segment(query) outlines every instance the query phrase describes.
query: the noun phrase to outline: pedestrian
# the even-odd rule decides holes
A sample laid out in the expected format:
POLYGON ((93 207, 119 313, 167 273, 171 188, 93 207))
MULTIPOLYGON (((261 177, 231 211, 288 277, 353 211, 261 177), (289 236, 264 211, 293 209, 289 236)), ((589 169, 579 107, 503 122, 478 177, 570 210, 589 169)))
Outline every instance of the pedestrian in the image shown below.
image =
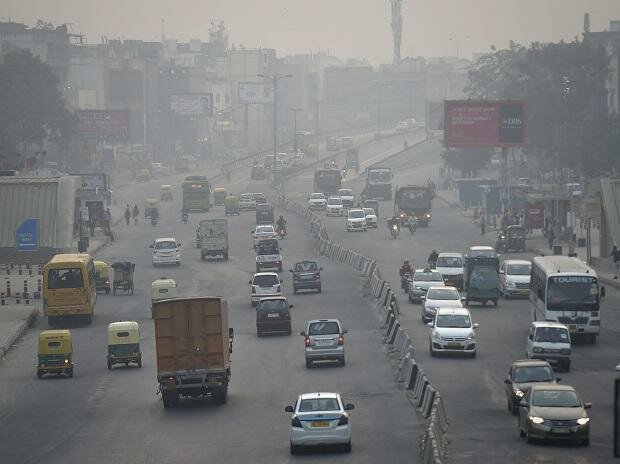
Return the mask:
POLYGON ((130 224, 131 215, 131 211, 128 203, 126 206, 126 208, 124 214, 126 222, 126 226, 130 224))
POLYGON ((96 224, 96 220, 94 215, 93 213, 90 217, 89 221, 90 237, 94 237, 95 228, 96 224))
POLYGON ((137 204, 134 205, 134 206, 132 215, 134 220, 135 225, 139 224, 138 223, 139 210, 137 204))
POLYGON ((620 272, 620 251, 615 244, 614 246, 611 254, 615 269, 615 274, 614 279, 618 279, 618 275, 620 272))
POLYGON ((486 233, 486 219, 485 215, 481 215, 483 216, 480 216, 480 231, 481 229, 480 235, 484 236, 486 233))
POLYGON ((553 224, 550 224, 548 229, 547 236, 549 247, 551 249, 553 249, 553 245, 555 237, 555 233, 554 226, 553 224))

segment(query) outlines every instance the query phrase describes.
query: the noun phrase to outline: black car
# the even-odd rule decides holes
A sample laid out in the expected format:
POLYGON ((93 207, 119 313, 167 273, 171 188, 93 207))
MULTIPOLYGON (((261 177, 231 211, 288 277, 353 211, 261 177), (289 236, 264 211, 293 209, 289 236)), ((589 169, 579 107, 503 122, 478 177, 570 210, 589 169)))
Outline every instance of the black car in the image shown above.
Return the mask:
POLYGON ((310 261, 306 260, 306 261, 297 262, 290 271, 293 275, 293 291, 295 295, 298 290, 309 290, 313 289, 321 293, 321 278, 320 271, 323 269, 318 266, 317 261, 310 261))
POLYGON ((562 379, 556 377, 550 364, 544 360, 524 359, 514 361, 510 368, 508 377, 505 379, 506 389, 507 408, 513 415, 517 415, 519 411, 519 405, 524 395, 526 390, 536 383, 556 383, 562 379))

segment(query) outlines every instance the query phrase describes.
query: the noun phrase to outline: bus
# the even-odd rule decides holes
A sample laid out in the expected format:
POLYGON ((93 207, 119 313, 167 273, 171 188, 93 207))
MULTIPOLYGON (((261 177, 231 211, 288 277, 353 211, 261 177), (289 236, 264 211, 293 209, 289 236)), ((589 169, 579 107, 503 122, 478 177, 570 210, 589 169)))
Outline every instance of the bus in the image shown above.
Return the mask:
POLYGON ((315 171, 314 178, 314 192, 323 193, 327 196, 330 194, 336 194, 342 185, 342 178, 340 170, 336 169, 319 169, 315 171))
POLYGON ((210 208, 210 198, 211 190, 209 182, 205 176, 187 176, 182 184, 183 200, 183 210, 187 212, 208 212, 210 208))
POLYGON ((97 299, 94 262, 92 257, 87 254, 57 254, 45 265, 43 275, 43 310, 50 326, 56 325, 61 318, 79 318, 91 323, 94 313, 97 299))
POLYGON ((373 199, 392 200, 392 179, 393 177, 391 168, 387 167, 371 167, 367 169, 367 182, 362 192, 362 197, 364 200, 369 199, 373 199))
POLYGON ((415 217, 417 225, 423 227, 427 227, 431 221, 431 207, 432 191, 427 187, 411 185, 398 188, 395 193, 394 200, 394 213, 395 217, 400 217, 403 223, 411 216, 415 217))
POLYGON ((599 287, 599 281, 595 270, 576 257, 554 256, 534 257, 531 274, 529 306, 534 321, 554 321, 564 324, 568 327, 572 337, 584 338, 588 343, 595 343, 600 331, 600 304, 605 295, 605 287, 599 287))

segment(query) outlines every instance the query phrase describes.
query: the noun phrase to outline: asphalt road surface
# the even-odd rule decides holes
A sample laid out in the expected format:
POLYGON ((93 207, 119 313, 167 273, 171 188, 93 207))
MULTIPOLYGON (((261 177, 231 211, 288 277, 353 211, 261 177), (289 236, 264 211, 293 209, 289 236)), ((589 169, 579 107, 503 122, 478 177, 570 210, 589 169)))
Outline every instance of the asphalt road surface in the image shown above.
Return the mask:
MULTIPOLYGON (((525 358, 525 344, 528 325, 531 320, 527 300, 500 300, 498 308, 471 307, 473 319, 481 325, 477 331, 478 355, 476 359, 453 357, 430 358, 428 347, 429 328, 421 322, 420 306, 408 303, 404 293, 400 293, 401 323, 412 338, 415 350, 415 357, 444 398, 450 423, 450 463, 608 463, 613 461, 613 401, 614 369, 620 358, 620 292, 608 287, 607 297, 603 305, 601 335, 596 345, 581 345, 573 347, 571 372, 558 374, 564 383, 574 386, 586 402, 592 402, 591 417, 591 440, 589 448, 557 443, 527 445, 519 436, 516 418, 507 411, 503 382, 513 359, 525 358)), ((490 233, 481 238, 478 228, 458 210, 439 200, 433 200, 432 222, 428 228, 419 228, 414 237, 404 227, 398 240, 390 238, 385 222, 393 210, 392 202, 382 202, 380 206, 380 225, 376 231, 346 233, 344 218, 324 218, 331 239, 377 260, 383 274, 391 283, 393 288, 401 288, 397 270, 406 257, 417 267, 423 267, 431 250, 464 252, 471 244, 491 245, 496 237, 490 233)), ((428 142, 392 159, 386 164, 392 167, 395 174, 393 185, 424 184, 429 176, 437 180, 441 148, 437 142, 428 142)), ((288 195, 303 201, 312 187, 307 175, 288 183, 288 195)), ((361 179, 350 179, 346 184, 359 195, 364 185, 361 179)), ((532 254, 506 254, 504 258, 532 258, 532 254)), ((359 152, 365 157, 373 156, 370 150, 359 152)))
MULTIPOLYGON (((302 461, 374 463, 416 462, 419 422, 404 395, 394 383, 392 370, 379 342, 375 316, 359 293, 360 279, 346 266, 319 259, 323 268, 323 294, 292 294, 290 274, 284 272, 284 291, 293 304, 293 336, 255 337, 255 311, 249 304, 248 280, 254 271, 254 255, 249 234, 256 221, 253 211, 229 218, 230 260, 202 262, 194 243, 196 225, 201 218, 223 217, 222 206, 204 214, 191 214, 189 224, 180 223, 180 189, 174 189, 175 202, 161 204, 160 221, 155 228, 141 218, 139 226, 118 226, 115 241, 96 256, 108 262, 129 259, 136 263, 134 296, 100 295, 92 325, 73 326, 75 374, 73 379, 49 377, 38 381, 35 370, 38 332, 48 327, 42 318, 0 363, 0 461, 14 463, 185 463, 219 462, 236 463, 277 463, 302 461), (164 275, 177 280, 180 295, 222 294, 229 300, 230 322, 235 331, 231 384, 227 405, 213 405, 207 400, 184 400, 178 409, 164 409, 157 394, 153 325, 150 316, 150 282, 164 275), (293 403, 299 393, 319 390, 336 391, 357 407, 351 414, 353 451, 351 456, 330 450, 322 453, 290 457, 288 442, 290 419, 283 407, 293 403), (305 329, 306 320, 320 317, 338 317, 349 331, 346 340, 347 367, 304 368, 303 338, 296 334, 305 329), (110 371, 106 368, 106 325, 118 320, 135 320, 140 323, 143 367, 117 367, 110 371), (172 236, 182 241, 183 262, 180 267, 151 267, 149 244, 154 238, 172 236)), ((302 220, 289 216, 289 234, 282 244, 286 270, 297 260, 316 257, 302 220)), ((125 187, 116 192, 120 202, 143 204, 145 198, 159 195, 159 180, 125 187)), ((233 176, 232 190, 266 191, 266 184, 247 181, 246 173, 233 176)), ((380 140, 378 150, 390 144, 380 140)), ((401 138, 392 143, 402 145, 401 138)))

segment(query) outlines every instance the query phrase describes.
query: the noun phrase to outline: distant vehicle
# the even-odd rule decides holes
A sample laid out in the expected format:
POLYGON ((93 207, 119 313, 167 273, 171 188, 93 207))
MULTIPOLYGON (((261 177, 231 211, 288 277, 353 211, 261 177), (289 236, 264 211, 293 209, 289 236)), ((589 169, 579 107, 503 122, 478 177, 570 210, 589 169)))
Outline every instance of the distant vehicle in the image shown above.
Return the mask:
POLYGON ((536 383, 555 383, 560 379, 555 377, 554 373, 549 363, 545 361, 539 360, 522 359, 514 361, 511 365, 508 376, 504 381, 506 388, 506 396, 508 409, 513 415, 517 415, 519 410, 519 404, 524 395, 526 390, 536 383))
POLYGON ((519 433, 528 443, 532 443, 536 440, 569 440, 584 446, 589 446, 590 417, 586 411, 591 408, 591 404, 583 402, 573 387, 565 385, 540 383, 532 385, 525 393, 519 407, 519 433))
POLYGON ((211 188, 209 182, 205 176, 187 176, 182 184, 183 200, 183 209, 188 212, 194 211, 201 212, 207 212, 210 210, 211 188))
POLYGON ((180 251, 181 243, 174 238, 170 237, 168 238, 161 238, 155 239, 153 243, 149 247, 153 249, 152 261, 152 265, 155 266, 163 264, 174 264, 180 267, 181 261, 181 255, 180 251))
POLYGON ((346 224, 346 232, 357 231, 367 231, 368 225, 367 226, 366 215, 362 209, 349 209, 347 213, 346 224))
POLYGON ((405 132, 409 130, 409 125, 407 121, 400 121, 396 126, 395 130, 398 132, 405 132))
POLYGON ((351 453, 351 431, 349 421, 349 416, 347 412, 354 409, 354 404, 345 404, 338 393, 317 392, 300 395, 293 406, 286 406, 285 411, 291 413, 290 446, 290 454, 294 455, 298 453, 300 447, 307 446, 342 445, 347 453, 351 453))
POLYGON ((352 148, 354 145, 354 141, 353 137, 349 136, 343 136, 345 137, 341 137, 341 148, 344 149, 352 148))
POLYGON ((600 331, 601 318, 600 313, 601 300, 605 297, 605 288, 599 285, 599 280, 595 270, 577 258, 562 256, 546 256, 533 258, 530 287, 530 308, 533 320, 556 321, 566 325, 569 329, 572 337, 584 338, 591 343, 595 343, 600 331))
POLYGON ((411 303, 421 302, 426 295, 427 292, 430 287, 444 286, 444 282, 442 276, 438 271, 426 268, 422 269, 416 269, 409 284, 407 293, 410 304, 411 303))
POLYGON ((314 178, 314 192, 320 192, 326 195, 330 194, 334 194, 342 187, 342 176, 340 171, 336 169, 320 169, 315 171, 314 178))
POLYGON ((476 339, 475 330, 479 325, 472 322, 471 315, 467 308, 439 308, 435 316, 434 321, 427 324, 432 327, 429 337, 429 348, 431 356, 435 356, 438 353, 453 353, 451 354, 464 353, 475 359, 476 355, 476 339))
POLYGON ((274 238, 269 239, 264 239, 257 242, 256 249, 256 272, 259 272, 265 269, 275 269, 279 272, 281 272, 283 267, 283 258, 280 252, 281 250, 278 240, 274 238))
POLYGON ((253 243, 253 247, 256 248, 260 240, 273 239, 277 238, 277 234, 273 225, 274 224, 264 224, 260 225, 257 225, 252 233, 253 243))
POLYGON ((264 203, 257 203, 256 208, 256 225, 265 224, 274 224, 274 215, 273 208, 270 204, 264 203))
POLYGON ((140 169, 137 174, 135 179, 139 182, 149 182, 151 177, 150 173, 148 169, 140 169))
POLYGON ((392 172, 390 167, 373 167, 367 169, 367 182, 365 187, 362 192, 362 200, 373 199, 392 200, 392 172))
POLYGON ((367 207, 363 208, 368 228, 378 228, 378 219, 373 208, 367 207))
POLYGON ((252 195, 254 199, 256 204, 263 204, 267 203, 267 199, 264 193, 256 192, 258 193, 252 193, 252 195))
POLYGON ((464 272, 463 263, 463 257, 462 253, 441 252, 443 253, 439 253, 436 265, 436 270, 440 272, 446 285, 452 285, 461 291, 463 288, 463 276, 464 272))
POLYGON ((272 297, 261 299, 258 303, 256 310, 256 322, 257 336, 260 337, 266 334, 283 333, 290 336, 292 334, 291 321, 291 314, 290 310, 294 305, 290 304, 285 297, 272 297))
POLYGON ((252 193, 242 193, 239 197, 239 210, 254 210, 256 207, 256 201, 252 193))
POLYGON ((330 197, 327 199, 326 214, 328 216, 343 216, 343 210, 342 199, 339 197, 330 197))
POLYGON ((343 205, 343 207, 348 208, 350 208, 354 206, 355 195, 351 189, 339 189, 337 195, 341 198, 343 205))
POLYGON ((571 360, 571 342, 569 330, 565 325, 557 322, 543 321, 535 321, 530 324, 526 346, 526 354, 529 359, 540 359, 548 362, 567 372, 570 370, 571 360))
POLYGON ((305 332, 301 332, 301 335, 305 337, 305 353, 306 367, 309 368, 313 367, 314 362, 323 361, 338 361, 343 367, 345 363, 344 335, 347 333, 338 319, 318 319, 311 320, 307 323, 305 332))
POLYGON ((515 296, 528 297, 530 290, 530 278, 532 265, 530 261, 524 260, 504 260, 499 271, 500 285, 500 295, 506 298, 515 296))
POLYGON ((154 280, 151 284, 151 315, 154 319, 154 303, 160 300, 173 298, 177 296, 177 285, 175 280, 164 277, 154 280))
POLYGON ((341 142, 339 138, 335 136, 328 136, 326 140, 326 145, 327 151, 336 151, 340 150, 341 146, 341 142))
POLYGON ((266 171, 264 166, 260 166, 256 165, 251 168, 251 180, 264 180, 266 177, 266 171))
POLYGON ((295 294, 300 290, 317 290, 320 294, 322 290, 321 283, 321 273, 322 268, 318 266, 317 262, 307 260, 305 261, 297 262, 290 271, 293 275, 293 293, 295 294))
POLYGON ((327 199, 323 193, 314 192, 316 193, 311 193, 308 201, 308 205, 310 209, 325 209, 327 203, 327 199))
POLYGON ((200 221, 197 231, 197 244, 201 251, 201 260, 205 261, 207 257, 222 256, 223 260, 228 260, 229 252, 228 229, 228 223, 226 219, 208 219, 200 221))
POLYGON ((234 333, 228 324, 229 319, 226 299, 219 297, 172 298, 154 303, 155 333, 155 347, 157 363, 157 380, 164 408, 177 407, 181 397, 210 397, 216 404, 226 404, 228 389, 231 376, 231 354, 234 333))
POLYGON ((431 221, 431 201, 433 196, 431 188, 423 186, 409 185, 397 189, 394 196, 394 215, 401 218, 403 224, 410 217, 414 217, 418 226, 424 227, 428 226, 431 221))
POLYGON ((250 303, 254 308, 262 298, 280 296, 282 295, 281 285, 281 281, 276 272, 257 272, 249 282, 250 286, 250 303))
POLYGON ((423 296, 422 321, 425 323, 433 320, 439 308, 459 308, 463 307, 460 294, 455 287, 441 286, 432 286, 428 288, 425 298, 423 296))
POLYGON ((358 149, 356 148, 350 148, 347 150, 346 157, 346 167, 348 170, 352 170, 359 171, 359 166, 358 149))
POLYGON ((155 162, 151 164, 151 171, 154 177, 161 175, 163 171, 163 164, 160 162, 155 162))

